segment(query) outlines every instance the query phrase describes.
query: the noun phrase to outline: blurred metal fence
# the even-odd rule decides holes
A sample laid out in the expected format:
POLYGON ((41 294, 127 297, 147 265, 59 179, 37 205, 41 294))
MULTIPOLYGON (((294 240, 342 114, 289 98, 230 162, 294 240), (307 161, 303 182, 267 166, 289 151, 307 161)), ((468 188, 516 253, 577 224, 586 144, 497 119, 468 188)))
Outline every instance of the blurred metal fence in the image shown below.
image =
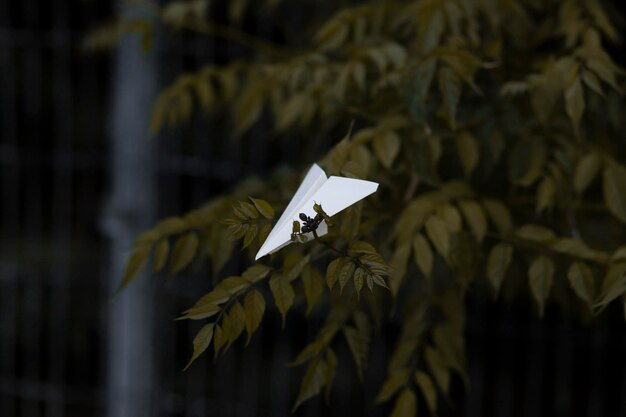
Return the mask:
MULTIPOLYGON (((151 383, 129 388, 128 396, 139 396, 151 404, 140 414, 147 416, 287 416, 304 370, 284 366, 315 332, 296 314, 291 315, 286 329, 282 331, 278 318, 267 320, 246 349, 236 346, 216 363, 204 356, 188 371, 182 374, 198 324, 171 321, 210 286, 201 273, 168 284, 146 277, 124 301, 109 302, 111 269, 128 255, 127 247, 117 239, 109 241, 116 218, 138 226, 155 216, 177 215, 199 204, 246 174, 264 172, 273 160, 291 160, 294 144, 275 142, 270 151, 260 134, 245 146, 215 133, 202 118, 194 119, 191 127, 161 136, 155 144, 144 137, 129 137, 140 152, 154 152, 155 161, 147 162, 155 207, 131 198, 126 206, 107 207, 116 182, 115 149, 109 137, 115 78, 113 56, 84 55, 79 46, 85 31, 113 12, 109 3, 28 0, 0 2, 0 417, 41 417, 104 416, 116 409, 111 376, 135 368, 116 357, 111 337, 134 341, 134 352, 151 351, 151 383), (119 323, 111 312, 144 296, 151 314, 130 323, 119 323), (149 331, 132 326, 150 326, 149 331)), ((552 313, 540 322, 524 307, 487 306, 474 299, 468 329, 470 386, 462 401, 445 405, 442 415, 491 416, 626 416, 626 331, 617 311, 606 324, 586 327, 552 313)), ((333 411, 316 399, 299 410, 298 415, 385 415, 390 410, 373 404, 378 382, 383 378, 390 345, 384 334, 376 338, 371 353, 373 361, 364 384, 356 380, 346 346, 340 346, 340 370, 332 397, 333 411)), ((155 69, 165 82, 183 69, 236 53, 215 42, 188 38, 161 46, 155 69)))

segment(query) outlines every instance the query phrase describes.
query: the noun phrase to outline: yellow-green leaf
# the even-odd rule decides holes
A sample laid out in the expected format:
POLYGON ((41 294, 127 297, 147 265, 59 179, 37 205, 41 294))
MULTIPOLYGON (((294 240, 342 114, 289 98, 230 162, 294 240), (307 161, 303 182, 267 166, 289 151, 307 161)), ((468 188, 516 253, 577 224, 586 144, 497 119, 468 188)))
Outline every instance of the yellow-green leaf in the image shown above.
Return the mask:
POLYGON ((165 265, 169 251, 169 243, 167 239, 162 239, 155 247, 154 255, 153 268, 153 272, 156 273, 162 270, 165 265))
POLYGON ((185 366, 184 370, 188 369, 191 364, 208 348, 213 337, 215 323, 211 323, 204 325, 194 338, 193 345, 193 353, 191 358, 187 365, 185 366))
POLYGON ((255 224, 250 224, 248 229, 244 237, 242 249, 244 249, 250 245, 254 240, 257 234, 258 230, 258 226, 255 224))
POLYGON ((334 352, 330 347, 326 351, 326 367, 327 365, 326 374, 326 378, 325 382, 326 388, 325 393, 326 401, 328 402, 330 397, 330 393, 333 385, 336 373, 337 365, 337 358, 334 352))
POLYGON ((281 314, 283 327, 284 328, 287 312, 293 303, 295 294, 291 283, 281 274, 275 274, 270 278, 269 285, 271 290, 277 307, 281 314))
POLYGON ((260 199, 254 199, 256 198, 249 197, 250 199, 253 203, 256 208, 262 216, 268 219, 273 219, 275 215, 275 212, 273 208, 267 201, 260 199))
POLYGON ((537 189, 536 206, 536 212, 539 214, 545 210, 553 207, 555 201, 556 187, 555 180, 551 177, 545 177, 539 184, 537 189))
POLYGON ((344 263, 339 273, 339 280, 340 290, 342 290, 348 281, 352 279, 356 267, 354 262, 350 261, 344 263))
POLYGON ((602 308, 626 292, 626 263, 620 262, 611 266, 604 278, 598 299, 595 303, 594 308, 602 308))
POLYGON ((230 276, 219 282, 215 288, 221 290, 225 291, 232 295, 236 294, 239 291, 243 289, 247 288, 252 284, 248 280, 238 276, 230 276))
POLYGON ((509 209, 502 203, 496 200, 490 199, 483 200, 483 204, 490 220, 498 231, 503 234, 508 234, 513 227, 513 221, 509 209))
POLYGON ((576 77, 564 93, 566 111, 573 125, 575 132, 578 132, 580 122, 585 106, 584 95, 580 79, 580 77, 576 77))
POLYGON ((578 161, 574 173, 573 182, 574 190, 581 195, 593 181, 601 169, 602 163, 602 157, 598 154, 593 152, 586 155, 578 161))
POLYGON ((549 295, 552 286, 555 269, 553 261, 546 256, 540 254, 532 263, 529 269, 529 282, 531 291, 538 305, 540 314, 542 317, 544 310, 546 301, 549 295))
POLYGON ((246 316, 245 311, 242 305, 237 301, 236 301, 232 307, 231 307, 227 316, 230 320, 230 326, 228 334, 228 345, 230 346, 242 333, 246 325, 246 316))
POLYGON ((255 264, 250 267, 242 274, 242 278, 252 283, 254 283, 264 278, 268 275, 272 268, 266 265, 260 264, 255 264))
POLYGON ((432 271, 433 265, 433 255, 432 250, 427 240, 423 235, 418 233, 415 237, 413 241, 413 248, 415 260, 418 267, 425 277, 429 279, 431 278, 432 271))
POLYGON ((256 121, 260 117, 263 106, 264 97, 263 96, 263 89, 259 83, 255 84, 251 84, 246 87, 237 102, 235 107, 236 121, 236 132, 240 134, 248 130, 256 121))
POLYGON ((447 67, 441 67, 438 72, 438 82, 443 104, 443 109, 447 119, 450 128, 454 130, 456 126, 456 114, 461 95, 461 81, 458 75, 454 71, 447 67))
POLYGON ((137 275, 145 265, 147 263, 150 252, 152 246, 149 244, 146 244, 136 247, 126 265, 124 276, 121 282, 117 291, 119 291, 128 285, 137 275))
POLYGON ((342 268, 345 258, 337 258, 330 262, 327 268, 326 277, 326 281, 328 286, 331 291, 338 278, 339 278, 339 274, 342 268))
POLYGON ((574 262, 570 267, 568 273, 568 279, 571 287, 578 297, 582 299, 587 305, 591 306, 594 298, 594 277, 590 268, 584 262, 574 262))
POLYGON ((512 248, 510 245, 501 243, 493 247, 490 253, 487 264, 487 276, 494 289, 496 297, 498 294, 502 283, 505 277, 512 259, 512 248))
POLYGON ((442 392, 446 394, 448 393, 450 382, 450 373, 444 357, 440 352, 431 346, 427 346, 425 350, 424 355, 427 366, 442 392))
POLYGON ((437 216, 430 216, 425 225, 426 231, 429 238, 438 252, 445 258, 447 259, 450 247, 450 235, 447 227, 443 220, 437 216))
POLYGON ((527 240, 534 241, 542 243, 552 243, 557 240, 556 236, 553 231, 543 226, 534 224, 528 224, 520 227, 515 231, 515 234, 520 237, 527 240))
POLYGON ((487 220, 482 206, 475 201, 471 200, 461 200, 459 205, 463 214, 473 233, 478 241, 481 242, 484 238, 487 232, 487 220))
POLYGON ((178 239, 173 248, 171 257, 170 268, 170 273, 175 274, 182 270, 192 261, 196 254, 199 242, 197 235, 193 232, 189 232, 178 239))
POLYGON ((346 326, 344 329, 344 333, 354 360, 357 369, 357 373, 360 379, 363 380, 364 372, 368 362, 368 356, 370 339, 369 328, 357 328, 350 326, 346 326))
POLYGON ((218 355, 226 340, 225 341, 224 333, 221 326, 217 325, 215 327, 213 339, 214 343, 214 356, 216 359, 218 355))
POLYGON ((399 152, 401 144, 401 140, 396 132, 391 130, 386 130, 378 133, 375 137, 373 143, 373 147, 376 154, 381 163, 385 168, 390 169, 399 152))
POLYGON ((437 392, 434 384, 430 377, 424 372, 418 370, 415 374, 415 378, 416 382, 420 389, 425 400, 431 415, 435 415, 437 408, 437 392))
POLYGON ((258 327, 262 320, 265 309, 265 300, 262 294, 256 290, 251 290, 246 296, 244 301, 245 321, 245 326, 247 333, 247 342, 248 344, 253 333, 258 327))
MULTIPOLYGON (((360 295, 360 292, 364 284, 365 279, 367 275, 367 273, 363 268, 357 267, 356 267, 353 280, 354 285, 357 295, 357 299, 360 295)), ((372 285, 373 287, 373 282, 372 285)))
POLYGON ((626 224, 626 168, 613 161, 607 161, 603 173, 603 182, 604 200, 610 210, 614 216, 626 224))
POLYGON ((322 275, 318 269, 308 264, 302 271, 302 279, 304 291, 307 302, 307 314, 309 314, 317 303, 324 291, 324 282, 322 275))
POLYGON ((457 208, 450 204, 445 204, 440 206, 437 211, 440 218, 444 220, 448 230, 451 233, 459 233, 462 229, 462 223, 461 216, 457 208))
POLYGON ((409 388, 405 388, 397 398, 392 411, 389 417, 415 417, 417 414, 417 399, 415 393, 409 388))
POLYGON ((319 393, 326 382, 327 376, 327 366, 325 361, 320 358, 316 358, 308 367, 303 379, 301 387, 295 404, 292 410, 293 413, 303 402, 319 394, 319 393))
POLYGON ((456 145, 458 156, 466 176, 469 177, 479 162, 480 152, 479 144, 475 137, 468 133, 463 133, 456 136, 456 145))
POLYGON ((386 380, 382 386, 376 398, 376 402, 380 403, 388 401, 392 396, 404 386, 407 382, 410 374, 408 369, 399 369, 389 374, 386 380))

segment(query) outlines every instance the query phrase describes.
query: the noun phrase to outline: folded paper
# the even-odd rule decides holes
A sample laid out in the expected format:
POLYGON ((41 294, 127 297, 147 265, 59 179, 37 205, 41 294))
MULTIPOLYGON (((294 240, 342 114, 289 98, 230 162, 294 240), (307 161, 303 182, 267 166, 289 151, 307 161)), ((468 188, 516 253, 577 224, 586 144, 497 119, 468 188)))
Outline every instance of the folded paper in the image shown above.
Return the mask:
MULTIPOLYGON (((327 178, 326 173, 315 163, 309 171, 290 202, 261 247, 256 256, 257 260, 263 256, 274 252, 291 243, 291 235, 294 220, 298 220, 300 212, 314 218, 316 214, 313 208, 315 203, 320 204, 326 214, 332 216, 373 193, 378 189, 378 183, 363 180, 333 176, 327 178)), ((327 223, 323 221, 316 230, 317 236, 323 236, 328 232, 327 223)), ((307 238, 312 239, 312 233, 307 233, 307 238)))

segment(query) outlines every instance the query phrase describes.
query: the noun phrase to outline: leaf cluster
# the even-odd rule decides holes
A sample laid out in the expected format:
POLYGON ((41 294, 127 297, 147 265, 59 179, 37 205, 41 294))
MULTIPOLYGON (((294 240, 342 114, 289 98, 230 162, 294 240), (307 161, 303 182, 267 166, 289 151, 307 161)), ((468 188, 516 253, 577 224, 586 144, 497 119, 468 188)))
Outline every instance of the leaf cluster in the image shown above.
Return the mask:
POLYGON ((449 401, 453 382, 467 383, 464 334, 468 291, 485 298, 526 297, 539 316, 559 307, 585 320, 596 320, 615 305, 626 312, 626 184, 624 73, 609 50, 621 37, 610 3, 601 0, 499 1, 422 0, 338 2, 322 17, 308 2, 301 5, 311 11, 307 29, 283 27, 294 39, 281 46, 238 29, 246 14, 262 12, 278 20, 291 7, 285 2, 230 1, 228 8, 234 24, 226 28, 206 18, 206 1, 176 1, 150 12, 177 36, 180 32, 223 37, 249 48, 249 57, 222 65, 211 64, 181 75, 162 91, 153 108, 152 131, 183 125, 197 111, 209 117, 228 116, 234 135, 241 140, 262 121, 278 136, 287 135, 305 144, 323 135, 332 137, 352 119, 355 131, 333 144, 320 162, 327 174, 375 180, 381 185, 378 192, 334 217, 328 235, 294 244, 245 269, 240 276, 220 278, 219 270, 234 256, 252 257, 271 229, 276 210, 284 207, 295 189, 298 175, 275 175, 253 184, 245 183, 202 208, 181 217, 165 219, 136 240, 121 286, 127 285, 153 257, 153 269, 179 273, 196 261, 209 259, 218 283, 181 317, 208 321, 196 336, 192 361, 212 344, 216 354, 225 352, 245 331, 249 339, 262 320, 269 294, 284 323, 290 310, 321 316, 324 321, 316 336, 293 361, 293 365, 307 365, 295 408, 324 390, 327 398, 341 359, 334 353, 341 338, 348 344, 358 376, 366 378, 372 335, 394 325, 400 328, 376 401, 391 404, 391 416, 414 416, 420 403, 434 416, 442 400, 449 401), (240 238, 244 253, 232 251, 240 238))

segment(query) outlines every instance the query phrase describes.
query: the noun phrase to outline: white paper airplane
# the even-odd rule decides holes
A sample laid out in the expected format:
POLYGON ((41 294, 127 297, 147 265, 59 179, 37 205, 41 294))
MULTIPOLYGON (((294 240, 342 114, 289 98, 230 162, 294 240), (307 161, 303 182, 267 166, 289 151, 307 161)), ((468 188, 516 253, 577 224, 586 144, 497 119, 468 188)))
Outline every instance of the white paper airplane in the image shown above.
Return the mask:
MULTIPOLYGON (((299 220, 298 215, 301 213, 314 218, 316 214, 313 208, 315 203, 320 204, 325 213, 329 216, 333 216, 348 207, 375 192, 378 187, 378 183, 363 180, 333 176, 327 178, 326 173, 315 163, 309 171, 290 202, 261 247, 256 256, 255 260, 274 252, 291 243, 291 235, 294 220, 299 220)), ((323 220, 316 231, 318 236, 322 236, 328 233, 327 223, 323 220)), ((310 241, 313 237, 312 233, 305 234, 310 241)))

